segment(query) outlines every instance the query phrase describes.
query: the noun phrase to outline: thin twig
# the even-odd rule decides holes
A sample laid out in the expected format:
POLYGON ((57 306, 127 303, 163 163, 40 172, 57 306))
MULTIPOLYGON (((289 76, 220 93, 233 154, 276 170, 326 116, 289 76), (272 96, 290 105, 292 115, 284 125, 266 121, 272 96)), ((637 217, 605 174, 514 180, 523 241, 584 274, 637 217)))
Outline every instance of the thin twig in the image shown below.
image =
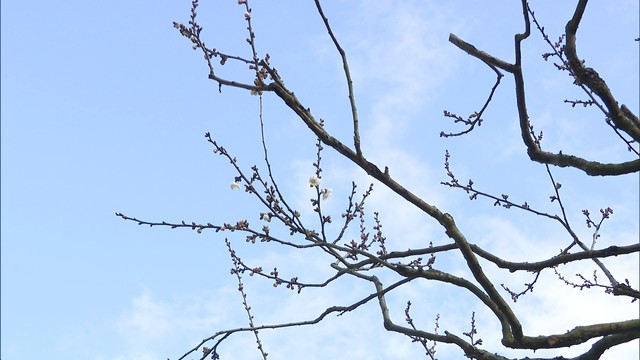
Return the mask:
POLYGON ((319 0, 315 0, 317 10, 322 19, 326 29, 335 46, 341 57, 345 76, 347 82, 349 102, 350 102, 351 112, 353 124, 354 138, 354 145, 356 153, 359 157, 362 157, 362 152, 360 143, 359 122, 352 80, 345 51, 343 49, 340 45, 331 28, 328 20, 323 11, 319 0))

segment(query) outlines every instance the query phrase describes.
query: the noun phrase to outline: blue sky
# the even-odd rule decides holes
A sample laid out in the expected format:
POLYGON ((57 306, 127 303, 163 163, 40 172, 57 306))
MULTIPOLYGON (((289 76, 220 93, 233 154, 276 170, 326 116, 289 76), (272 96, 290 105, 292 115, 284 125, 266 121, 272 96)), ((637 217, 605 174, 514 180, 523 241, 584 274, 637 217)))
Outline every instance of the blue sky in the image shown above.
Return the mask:
MULTIPOLYGON (((260 210, 244 193, 229 190, 234 174, 228 163, 213 155, 202 134, 209 131, 247 168, 261 162, 257 97, 226 87, 220 95, 201 57, 171 25, 172 20, 187 23, 190 1, 34 2, 2 2, 2 59, 1 358, 8 360, 45 356, 50 359, 175 359, 214 331, 246 324, 222 236, 211 233, 141 227, 114 217, 116 211, 150 220, 220 222, 247 218, 257 223, 260 210)), ((558 227, 526 214, 494 208, 488 200, 468 201, 465 195, 439 185, 446 178, 442 165, 445 149, 451 150, 453 168, 461 179, 473 178, 478 187, 496 194, 507 193, 554 214, 558 209, 547 201, 551 189, 543 166, 528 163, 518 135, 511 79, 506 75, 481 128, 466 137, 446 140, 438 137, 439 131, 456 129, 441 116, 444 109, 464 114, 477 110, 493 83, 493 72, 446 42, 450 32, 499 57, 512 61, 512 37, 521 27, 517 1, 481 6, 458 2, 386 1, 328 1, 325 9, 350 59, 358 98, 365 155, 385 166, 406 186, 454 216, 470 240, 518 261, 535 252, 539 259, 553 255, 568 241, 558 227)), ((339 61, 311 2, 254 2, 253 19, 260 53, 268 52, 288 87, 341 139, 349 140, 348 103, 339 61)), ((562 100, 582 97, 571 81, 539 57, 548 50, 535 32, 526 50, 528 96, 533 124, 545 133, 543 146, 608 161, 631 159, 621 143, 609 135, 599 112, 569 108, 562 100)), ((420 347, 383 331, 375 305, 315 328, 263 334, 269 358, 393 359, 421 356, 420 347)), ((621 102, 638 112, 638 2, 591 3, 578 34, 578 53, 604 77, 621 102)), ((577 170, 553 169, 555 178, 562 184, 569 217, 581 237, 590 237, 580 210, 613 207, 614 215, 604 226, 601 246, 632 243, 638 239, 638 175, 618 179, 584 178, 577 170)), ((567 331, 567 323, 638 317, 638 306, 591 290, 588 298, 547 274, 548 292, 541 288, 517 303, 530 334, 567 331)), ((314 140, 302 123, 271 95, 263 97, 267 139, 278 179, 298 208, 309 210, 307 180, 313 172, 314 140)), ((296 297, 254 279, 246 279, 257 320, 266 323, 315 316, 325 305, 342 304, 370 292, 367 287, 342 283, 324 293, 308 292, 296 297)), ((369 213, 379 210, 390 242, 400 249, 447 241, 440 228, 379 186, 369 204, 369 213)), ((392 300, 399 322, 407 299, 427 306, 419 319, 430 329, 436 313, 441 313, 443 328, 465 331, 471 311, 482 309, 456 291, 421 284, 401 290, 392 300)), ((226 52, 247 54, 244 14, 235 1, 203 2, 199 11, 207 44, 226 52)), ((329 271, 327 262, 267 246, 247 246, 239 236, 236 247, 246 261, 319 280, 329 271)), ((340 214, 351 179, 364 188, 369 182, 363 173, 326 150, 324 184, 335 192, 324 208, 340 214)), ((547 2, 534 1, 535 12, 555 39, 571 13, 570 7, 548 8, 547 2)), ((251 337, 235 337, 224 350, 230 359, 258 358, 251 337)), ((618 274, 638 286, 638 256, 607 263, 618 274)), ((490 332, 496 326, 490 318, 480 323, 488 349, 498 348, 490 332)), ((219 69, 232 77, 251 80, 251 73, 232 65, 219 69)), ((638 357, 638 341, 608 358, 638 357)), ((443 257, 441 264, 451 272, 465 273, 462 264, 443 257)), ((442 346, 438 355, 462 358, 460 351, 442 346)), ((524 276, 510 280, 515 287, 532 279, 524 276)))

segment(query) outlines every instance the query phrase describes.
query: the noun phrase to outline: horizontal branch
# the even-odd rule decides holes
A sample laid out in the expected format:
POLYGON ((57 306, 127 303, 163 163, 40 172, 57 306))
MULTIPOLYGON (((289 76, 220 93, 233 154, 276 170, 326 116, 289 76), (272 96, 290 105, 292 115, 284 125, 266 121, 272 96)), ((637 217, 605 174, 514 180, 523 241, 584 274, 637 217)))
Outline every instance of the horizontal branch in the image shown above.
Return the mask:
MULTIPOLYGON (((563 334, 545 336, 529 337, 524 337, 523 343, 518 346, 514 346, 514 348, 538 349, 563 348, 584 343, 594 338, 612 335, 623 334, 633 334, 632 338, 636 338, 640 337, 640 319, 634 319, 625 321, 597 324, 586 326, 579 326, 563 334)), ((504 345, 509 346, 509 344, 504 345)))
POLYGON ((633 244, 626 246, 611 246, 604 249, 583 251, 574 253, 559 255, 546 260, 535 262, 514 262, 505 260, 483 249, 476 245, 471 245, 473 251, 480 256, 502 268, 507 269, 512 273, 519 270, 536 271, 579 260, 601 258, 628 254, 640 252, 640 244, 633 244))
POLYGON ((537 146, 528 147, 528 153, 531 159, 537 162, 563 167, 571 167, 582 170, 588 175, 595 176, 614 176, 640 172, 640 159, 619 163, 603 163, 595 161, 590 161, 576 156, 564 154, 561 152, 555 154, 550 152, 543 151, 537 146))

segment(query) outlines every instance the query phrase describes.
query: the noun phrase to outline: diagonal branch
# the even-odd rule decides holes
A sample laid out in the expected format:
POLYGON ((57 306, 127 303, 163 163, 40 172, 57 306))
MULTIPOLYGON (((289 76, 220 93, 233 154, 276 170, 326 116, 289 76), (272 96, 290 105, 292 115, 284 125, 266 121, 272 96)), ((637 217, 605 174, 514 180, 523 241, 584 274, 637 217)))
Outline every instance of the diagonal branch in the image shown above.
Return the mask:
POLYGON ((443 212, 435 206, 428 203, 405 188, 394 180, 389 174, 386 167, 384 173, 375 165, 356 153, 341 142, 327 133, 315 119, 309 110, 302 105, 295 95, 286 89, 277 78, 267 88, 273 91, 297 114, 322 142, 336 150, 364 170, 371 176, 382 183, 394 192, 439 222, 444 229, 446 234, 456 242, 475 278, 493 301, 502 309, 510 325, 511 329, 505 327, 503 335, 508 343, 518 342, 522 335, 521 325, 505 300, 500 295, 489 279, 485 275, 475 255, 464 237, 449 214, 443 212))
POLYGON ((487 64, 490 64, 507 72, 512 73, 517 70, 516 65, 507 62, 497 58, 483 51, 478 49, 473 45, 463 40, 454 34, 452 32, 449 36, 449 41, 457 47, 462 50, 466 52, 470 55, 479 59, 487 64))

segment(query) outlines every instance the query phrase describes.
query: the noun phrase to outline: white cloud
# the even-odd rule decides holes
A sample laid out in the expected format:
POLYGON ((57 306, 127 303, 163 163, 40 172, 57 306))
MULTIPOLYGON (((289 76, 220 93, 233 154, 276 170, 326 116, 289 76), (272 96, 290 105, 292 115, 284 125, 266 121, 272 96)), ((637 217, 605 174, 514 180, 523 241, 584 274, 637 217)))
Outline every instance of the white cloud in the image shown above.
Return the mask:
POLYGON ((131 301, 130 307, 124 311, 115 323, 115 329, 122 337, 126 345, 116 359, 154 359, 172 357, 176 355, 181 355, 191 347, 196 345, 203 337, 213 330, 231 322, 233 312, 228 309, 226 305, 237 299, 237 294, 224 287, 219 289, 215 293, 207 292, 197 295, 182 295, 176 298, 158 298, 151 289, 145 289, 131 301))
POLYGON ((152 293, 148 290, 144 290, 142 294, 133 299, 132 304, 132 308, 120 320, 118 325, 120 330, 135 341, 143 341, 154 340, 164 336, 172 329, 172 319, 169 306, 153 298, 152 293))

